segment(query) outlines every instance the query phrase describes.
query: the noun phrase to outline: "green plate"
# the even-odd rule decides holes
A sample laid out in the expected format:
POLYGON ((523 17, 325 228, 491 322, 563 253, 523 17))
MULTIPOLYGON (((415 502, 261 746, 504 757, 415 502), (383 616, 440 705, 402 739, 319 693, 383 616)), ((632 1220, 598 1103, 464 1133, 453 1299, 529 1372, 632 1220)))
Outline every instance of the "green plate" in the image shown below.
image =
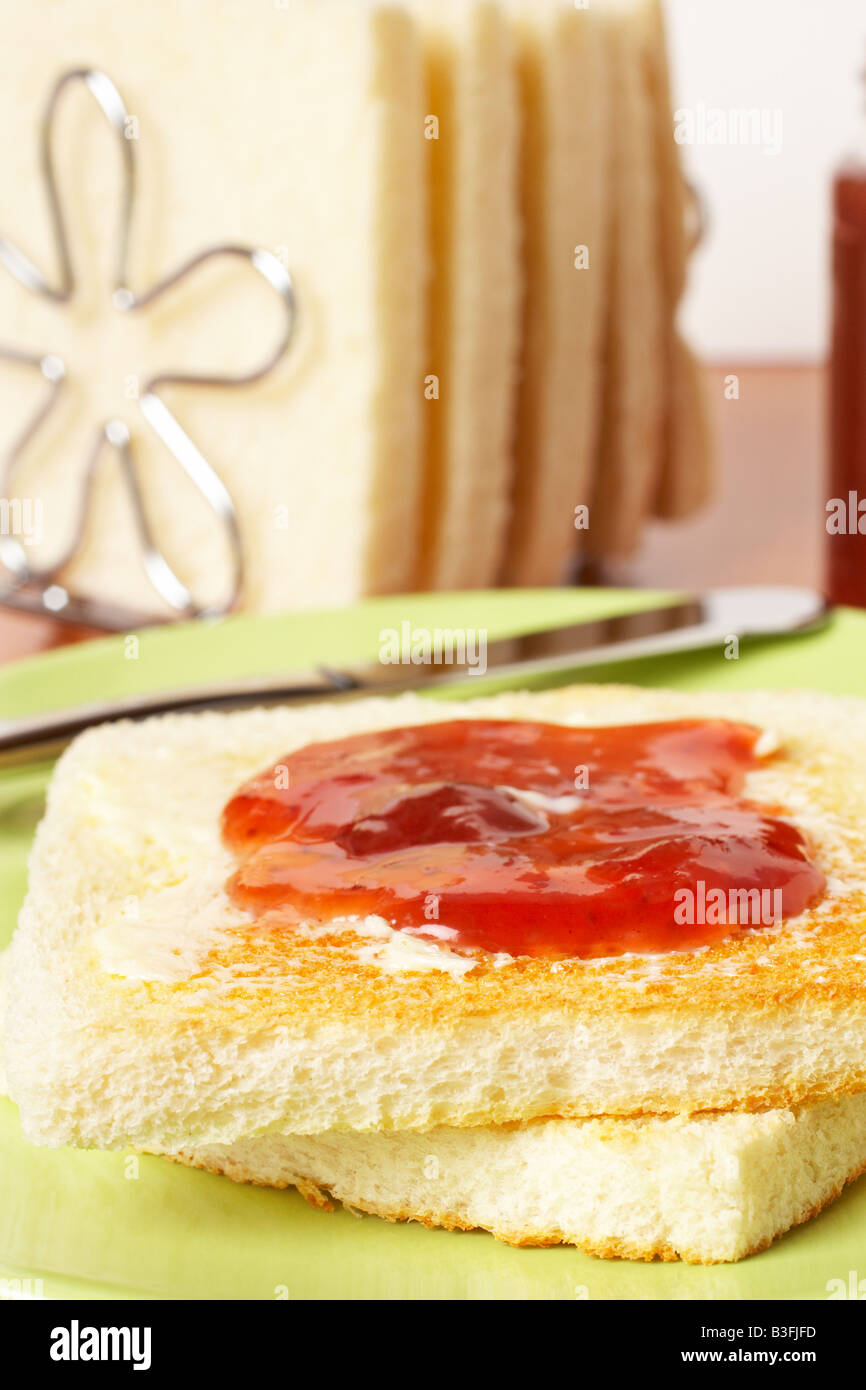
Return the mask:
MULTIPOLYGON (((311 1209, 296 1193, 251 1189, 162 1160, 121 1154, 36 1149, 23 1142, 11 1102, 0 1104, 0 1292, 28 1287, 49 1297, 142 1297, 194 1299, 366 1298, 641 1299, 823 1299, 832 1279, 849 1283, 851 1271, 862 1269, 866 1226, 866 1181, 856 1184, 819 1218, 792 1232, 766 1252, 735 1265, 709 1267, 598 1261, 569 1248, 514 1250, 481 1233, 447 1233, 340 1212, 329 1215, 311 1209)), ((138 646, 122 638, 98 641, 0 669, 0 718, 102 697, 224 677, 376 657, 380 628, 400 625, 487 628, 490 638, 651 605, 669 596, 647 593, 575 590, 439 596, 375 600, 342 612, 243 618, 144 634, 138 646)), ((866 695, 866 615, 842 610, 826 630, 809 636, 742 645, 738 660, 719 650, 581 671, 580 679, 622 680, 685 689, 795 687, 866 695)), ((48 768, 9 771, 0 780, 0 945, 9 937, 25 887, 27 849, 41 809, 48 768)), ((473 678, 464 689, 472 695, 492 683, 473 678)))

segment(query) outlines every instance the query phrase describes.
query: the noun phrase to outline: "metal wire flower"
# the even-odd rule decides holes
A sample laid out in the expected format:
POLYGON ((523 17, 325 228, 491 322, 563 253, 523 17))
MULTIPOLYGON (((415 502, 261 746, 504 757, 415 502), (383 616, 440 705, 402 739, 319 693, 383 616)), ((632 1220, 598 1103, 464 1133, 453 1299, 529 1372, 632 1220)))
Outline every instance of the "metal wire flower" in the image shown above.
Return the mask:
MULTIPOLYGON (((111 303, 119 313, 140 313, 202 265, 218 258, 241 259, 269 284, 281 300, 285 321, 279 339, 261 365, 245 373, 215 375, 161 372, 145 382, 138 402, 142 415, 195 486, 226 533, 231 559, 231 580, 227 599, 220 605, 202 609, 174 571, 154 534, 137 478, 129 431, 123 420, 111 419, 98 426, 87 457, 71 540, 48 566, 31 567, 23 543, 14 535, 0 534, 0 560, 13 581, 0 591, 0 603, 120 631, 151 620, 102 600, 89 599, 70 593, 61 581, 62 572, 83 545, 97 466, 106 448, 114 453, 132 507, 145 571, 154 590, 177 617, 212 616, 235 608, 243 590, 244 560, 237 514, 232 498, 218 475, 162 399, 159 389, 167 385, 238 387, 258 382, 274 370, 288 349, 295 325, 295 296, 291 276, 276 256, 265 250, 230 244, 215 245, 200 251, 140 295, 127 284, 127 262, 136 184, 133 143, 125 137, 129 115, 118 89, 104 72, 81 68, 63 73, 51 90, 40 128, 40 159, 59 264, 59 283, 53 286, 21 250, 0 234, 0 263, 28 292, 54 303, 67 303, 74 293, 76 281, 59 193, 53 153, 53 132, 59 99, 68 85, 81 82, 91 94, 120 143, 123 165, 123 187, 111 303)), ((0 495, 10 497, 17 470, 29 444, 54 409, 66 380, 66 366, 56 353, 34 353, 0 344, 0 359, 32 369, 43 377, 47 387, 39 405, 0 462, 0 495)))

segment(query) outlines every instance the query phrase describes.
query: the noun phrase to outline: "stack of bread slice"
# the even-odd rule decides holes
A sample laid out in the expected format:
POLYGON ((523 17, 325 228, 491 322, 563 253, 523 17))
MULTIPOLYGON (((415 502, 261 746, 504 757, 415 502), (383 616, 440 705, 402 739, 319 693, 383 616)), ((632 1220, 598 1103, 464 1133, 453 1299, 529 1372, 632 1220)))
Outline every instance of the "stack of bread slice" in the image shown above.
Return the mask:
MULTIPOLYGON (((236 505, 245 560, 244 607, 264 610, 346 603, 367 593, 563 582, 580 551, 595 558, 632 552, 650 515, 683 516, 707 496, 710 453, 697 368, 674 326, 687 260, 685 192, 671 115, 660 0, 401 0, 294 0, 253 10, 242 0, 226 0, 216 18, 205 0, 159 7, 67 0, 47 27, 27 0, 8 0, 9 42, 0 56, 0 123, 12 134, 1 155, 4 233, 53 279, 57 256, 37 174, 39 118, 57 75, 82 63, 108 73, 126 101, 136 174, 128 281, 140 293, 203 247, 225 242, 266 248, 292 272, 299 313, 289 356, 262 382, 237 391, 184 384, 162 387, 170 407, 225 483, 236 505)), ((84 87, 63 93, 51 144, 78 285, 69 304, 45 303, 0 270, 0 312, 5 346, 63 357, 68 376, 50 417, 28 441, 13 482, 15 494, 44 501, 42 536, 28 538, 30 561, 48 565, 68 541, 95 426, 114 418, 128 426, 152 525, 176 573, 202 606, 227 597, 228 538, 202 498, 140 416, 137 397, 154 373, 246 373, 265 359, 282 326, 276 297, 241 262, 210 262, 151 311, 119 316, 110 306, 120 188, 118 149, 84 87)), ((71 587, 144 610, 160 607, 138 559, 138 529, 109 455, 101 462, 86 541, 62 576, 71 587)), ((0 412, 15 436, 39 405, 45 381, 6 362, 0 375, 0 412)))
POLYGON ((31 860, 29 893, 10 952, 4 1033, 8 1083, 27 1137, 36 1144, 145 1149, 245 1181, 297 1188, 320 1206, 335 1200, 387 1218, 485 1230, 516 1244, 568 1242, 599 1255, 712 1262, 740 1259, 817 1212, 866 1166, 866 759, 866 708, 858 701, 792 693, 700 695, 610 687, 577 687, 547 694, 499 696, 456 705, 406 696, 300 708, 167 717, 91 730, 70 747, 57 768, 31 860), (722 717, 760 728, 761 764, 748 774, 746 796, 797 822, 827 883, 822 898, 798 917, 743 931, 708 947, 596 959, 492 956, 409 937, 381 918, 331 918, 275 931, 226 896, 234 860, 219 835, 221 807, 247 778, 308 744, 374 730, 473 717, 589 726, 722 717))

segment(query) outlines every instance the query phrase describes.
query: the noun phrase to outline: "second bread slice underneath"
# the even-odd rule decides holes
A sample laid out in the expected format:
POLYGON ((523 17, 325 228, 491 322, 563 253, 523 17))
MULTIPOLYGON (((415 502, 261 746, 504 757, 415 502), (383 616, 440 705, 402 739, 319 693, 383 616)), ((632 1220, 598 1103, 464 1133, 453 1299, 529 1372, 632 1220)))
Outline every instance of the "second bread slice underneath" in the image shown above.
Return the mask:
POLYGON ((506 1242, 519 1245, 571 1244, 605 1258, 685 1260, 694 1263, 732 1262, 765 1247, 780 1234, 815 1215, 866 1167, 866 1093, 792 1110, 635 1118, 543 1119, 525 1124, 398 1133, 329 1133, 312 1136, 268 1135, 221 1145, 186 1148, 172 1158, 240 1181, 276 1187, 295 1186, 316 1205, 329 1207, 328 1194, 350 1206, 393 1220, 417 1220, 429 1226, 487 1230, 506 1242))

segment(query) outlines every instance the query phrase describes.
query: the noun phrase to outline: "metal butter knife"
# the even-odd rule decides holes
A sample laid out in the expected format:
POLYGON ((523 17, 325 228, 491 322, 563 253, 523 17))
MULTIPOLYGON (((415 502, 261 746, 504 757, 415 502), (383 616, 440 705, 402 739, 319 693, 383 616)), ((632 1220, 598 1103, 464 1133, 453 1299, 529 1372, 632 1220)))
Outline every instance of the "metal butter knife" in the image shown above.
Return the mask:
POLYGON ((475 630, 472 658, 425 664, 377 662, 359 667, 332 669, 323 666, 312 670, 229 681, 198 688, 184 688, 84 705, 65 711, 0 722, 0 765, 53 755, 85 728, 107 721, 142 718, 161 713, 210 709, 227 710, 257 705, 278 705, 289 701, 342 698, 440 688, 463 681, 471 689, 478 677, 556 674, 603 662, 719 646, 734 638, 801 633, 819 628, 829 617, 828 602, 816 591, 784 585, 719 588, 662 607, 485 642, 481 667, 479 639, 484 630, 475 630))

